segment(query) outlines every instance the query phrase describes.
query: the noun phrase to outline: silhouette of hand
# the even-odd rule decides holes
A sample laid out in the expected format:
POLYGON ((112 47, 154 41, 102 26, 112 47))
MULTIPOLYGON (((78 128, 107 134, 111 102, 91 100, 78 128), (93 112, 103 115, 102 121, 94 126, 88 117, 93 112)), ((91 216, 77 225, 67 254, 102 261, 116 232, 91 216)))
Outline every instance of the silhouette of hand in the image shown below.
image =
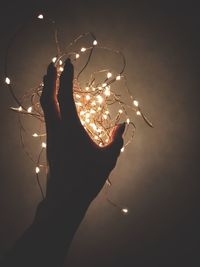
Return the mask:
POLYGON ((73 97, 73 66, 69 59, 66 60, 64 70, 60 77, 59 89, 57 85, 57 70, 52 63, 48 66, 47 74, 44 78, 44 85, 41 97, 41 103, 44 113, 46 125, 47 137, 47 158, 49 166, 49 176, 47 184, 47 189, 46 198, 42 201, 38 205, 33 223, 30 226, 19 239, 3 260, 3 266, 50 266, 55 266, 60 267, 64 266, 65 257, 75 233, 83 218, 88 207, 92 201, 100 191, 114 166, 120 153, 120 150, 123 145, 122 135, 125 128, 125 124, 116 127, 112 136, 112 141, 107 147, 101 148, 96 145, 91 139, 81 124, 76 109, 73 97))
POLYGON ((41 105, 44 112, 47 135, 47 158, 49 166, 49 176, 47 186, 47 199, 65 199, 65 196, 74 194, 75 191, 83 199, 79 199, 80 202, 86 200, 90 202, 95 198, 102 188, 106 181, 110 173, 115 166, 123 144, 123 140, 122 135, 125 128, 125 123, 115 127, 112 136, 112 141, 107 147, 99 147, 94 143, 82 125, 79 119, 73 97, 73 89, 74 67, 68 58, 65 63, 64 70, 61 75, 59 81, 59 87, 57 81, 57 70, 53 63, 48 66, 47 73, 44 77, 44 85, 41 97, 41 105))

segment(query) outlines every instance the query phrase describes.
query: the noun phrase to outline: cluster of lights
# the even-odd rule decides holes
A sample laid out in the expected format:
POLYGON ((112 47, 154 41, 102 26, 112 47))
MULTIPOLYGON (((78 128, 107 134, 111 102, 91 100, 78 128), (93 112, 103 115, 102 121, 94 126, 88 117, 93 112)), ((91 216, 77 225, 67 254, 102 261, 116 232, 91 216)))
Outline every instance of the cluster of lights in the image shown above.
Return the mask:
MULTIPOLYGON (((108 145, 111 141, 111 135, 114 127, 121 121, 126 121, 128 127, 133 125, 133 133, 134 133, 135 126, 130 117, 130 112, 134 112, 138 116, 142 116, 142 117, 148 125, 152 127, 151 123, 142 112, 138 101, 131 96, 127 90, 128 94, 129 104, 123 102, 119 94, 116 94, 115 89, 117 87, 122 87, 121 82, 126 79, 124 75, 125 63, 125 59, 121 52, 103 47, 97 47, 101 49, 110 51, 121 56, 123 60, 122 70, 117 73, 113 73, 109 70, 100 70, 93 73, 87 83, 83 86, 80 79, 80 76, 89 63, 93 51, 98 44, 98 43, 95 37, 92 33, 85 33, 74 40, 67 48, 71 47, 81 39, 89 35, 92 38, 91 47, 81 47, 79 51, 65 52, 61 53, 58 47, 58 54, 52 58, 52 61, 58 70, 58 78, 64 69, 64 60, 69 57, 72 62, 76 62, 84 54, 88 54, 88 59, 85 65, 74 79, 74 86, 73 90, 75 103, 80 120, 83 126, 87 131, 93 141, 101 147, 108 145), (97 75, 101 75, 101 83, 98 78, 97 75), (115 113, 112 109, 115 104, 115 113)), ((16 96, 12 86, 10 77, 7 76, 7 70, 6 73, 5 82, 9 87, 11 93, 18 105, 18 107, 11 107, 12 110, 22 114, 31 116, 40 120, 43 125, 44 123, 44 118, 39 99, 42 91, 43 85, 42 83, 33 90, 28 96, 29 100, 31 99, 31 105, 28 107, 26 102, 20 102, 16 96)), ((44 141, 46 134, 37 129, 37 131, 31 134, 33 138, 38 138, 41 143, 41 151, 36 164, 35 171, 42 194, 43 194, 39 181, 38 176, 41 171, 41 167, 45 166, 40 163, 40 156, 42 152, 46 147, 46 143, 44 141)), ((133 136, 132 133, 131 137, 121 150, 121 152, 124 152, 125 148, 130 142, 133 136)), ((119 208, 124 215, 128 213, 128 208, 119 208)), ((36 17, 41 20, 45 18, 42 13, 36 17)))

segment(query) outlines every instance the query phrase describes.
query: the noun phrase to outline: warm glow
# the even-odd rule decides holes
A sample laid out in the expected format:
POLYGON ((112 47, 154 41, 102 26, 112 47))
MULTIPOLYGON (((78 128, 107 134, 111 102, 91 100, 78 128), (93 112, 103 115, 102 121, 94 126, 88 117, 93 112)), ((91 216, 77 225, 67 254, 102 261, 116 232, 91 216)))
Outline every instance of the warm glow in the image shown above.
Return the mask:
POLYGON ((5 83, 8 84, 10 84, 11 83, 10 78, 6 77, 5 79, 5 83))
POLYGON ((46 143, 44 142, 42 142, 42 148, 46 148, 46 143))
POLYGON ((123 208, 121 211, 123 212, 121 213, 127 214, 128 213, 128 209, 127 208, 123 208))
POLYGON ((39 14, 38 17, 38 19, 43 19, 45 17, 41 14, 39 14))
POLYGON ((36 174, 38 174, 40 172, 40 168, 37 166, 35 169, 36 174))
POLYGON ((29 107, 27 110, 28 113, 31 113, 32 111, 32 107, 29 107))
POLYGON ((134 100, 133 103, 137 108, 139 106, 139 102, 136 100, 134 100))

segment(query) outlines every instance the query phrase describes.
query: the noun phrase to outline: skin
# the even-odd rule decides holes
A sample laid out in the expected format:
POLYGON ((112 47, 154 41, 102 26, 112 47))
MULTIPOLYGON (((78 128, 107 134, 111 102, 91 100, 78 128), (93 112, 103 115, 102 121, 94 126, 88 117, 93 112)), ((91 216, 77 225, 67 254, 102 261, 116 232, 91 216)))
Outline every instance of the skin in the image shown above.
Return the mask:
POLYGON ((16 266, 59 267, 64 266, 65 258, 75 233, 84 217, 87 210, 90 204, 101 190, 109 176, 110 173, 115 166, 120 153, 120 150, 123 146, 123 140, 122 136, 125 129, 125 124, 118 125, 113 131, 112 138, 112 142, 107 146, 102 148, 98 146, 93 142, 80 122, 76 109, 73 97, 73 89, 74 67, 68 58, 65 63, 64 71, 60 74, 59 89, 56 82, 57 74, 56 68, 52 63, 48 66, 47 73, 44 77, 44 85, 41 97, 41 105, 44 112, 47 135, 47 158, 49 169, 46 196, 44 200, 38 205, 33 223, 17 241, 15 245, 9 252, 4 259, 2 266, 16 266))

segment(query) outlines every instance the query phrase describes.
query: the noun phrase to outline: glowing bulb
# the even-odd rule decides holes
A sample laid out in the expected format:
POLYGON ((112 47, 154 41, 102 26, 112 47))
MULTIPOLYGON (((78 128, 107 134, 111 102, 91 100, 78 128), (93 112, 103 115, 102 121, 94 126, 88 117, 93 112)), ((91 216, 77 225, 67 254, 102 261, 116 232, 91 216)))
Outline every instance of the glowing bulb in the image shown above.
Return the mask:
POLYGON ((97 96, 97 100, 101 105, 103 101, 103 97, 100 95, 97 96))
POLYGON ((130 119, 128 117, 126 121, 127 123, 128 125, 130 123, 130 119))
POLYGON ((78 94, 76 94, 76 98, 80 98, 79 99, 82 97, 78 94))
POLYGON ((107 73, 107 78, 110 79, 108 78, 112 77, 112 73, 110 72, 107 73))
POLYGON ((62 60, 59 60, 59 65, 62 65, 63 64, 62 60))
POLYGON ((81 49, 81 52, 85 52, 86 50, 85 46, 84 48, 83 46, 81 49))
POLYGON ((9 78, 7 76, 5 79, 5 83, 8 84, 12 83, 11 82, 9 78))
POLYGON ((136 100, 134 100, 133 103, 137 108, 139 106, 139 102, 136 100))
POLYGON ((80 102, 76 102, 77 107, 78 106, 82 106, 82 103, 80 102))
POLYGON ((142 114, 140 113, 142 112, 138 111, 135 113, 139 116, 142 114))
POLYGON ((41 14, 39 14, 37 18, 39 19, 43 19, 45 17, 41 14))
POLYGON ((85 90, 88 91, 89 89, 89 87, 86 87, 85 90))
POLYGON ((123 214, 127 214, 128 213, 128 209, 126 208, 122 208, 121 211, 123 214))
POLYGON ((119 74, 116 78, 116 80, 120 80, 121 78, 121 76, 119 74))
POLYGON ((106 114, 103 114, 103 118, 106 120, 108 117, 106 114))
POLYGON ((21 106, 18 108, 19 113, 20 112, 23 110, 21 106))
POLYGON ((110 88, 108 87, 107 86, 104 92, 105 96, 110 96, 111 92, 110 94, 110 88))
POLYGON ((106 87, 107 85, 107 83, 103 83, 102 86, 102 87, 106 87))
POLYGON ((90 117, 90 113, 86 113, 85 117, 88 118, 90 117))
POLYGON ((121 109, 120 108, 118 112, 121 114, 123 113, 123 110, 121 109))
POLYGON ((61 66, 60 65, 59 69, 61 72, 65 69, 61 66))
POLYGON ((85 124, 86 123, 82 120, 80 120, 82 125, 84 126, 85 124))
POLYGON ((97 40, 94 40, 93 43, 94 46, 97 45, 97 40))
POLYGON ((124 152, 125 148, 123 146, 121 149, 122 154, 124 152))
POLYGON ((29 107, 27 110, 28 113, 31 113, 32 111, 32 107, 29 107))
POLYGON ((90 109, 90 113, 93 114, 97 113, 96 112, 94 109, 90 109))
POLYGON ((86 118, 85 122, 88 123, 90 123, 90 119, 88 118, 86 118))
POLYGON ((38 135, 39 134, 35 133, 31 136, 36 137, 38 137, 38 135))
POLYGON ((36 174, 38 174, 40 172, 40 168, 37 166, 35 169, 36 174))
POLYGON ((79 54, 76 54, 76 59, 77 59, 81 56, 79 54))
POLYGON ((87 101, 91 99, 90 95, 86 95, 86 97, 85 97, 87 101))
POLYGON ((44 142, 42 142, 41 146, 43 147, 41 148, 46 148, 46 143, 44 142))
POLYGON ((56 57, 53 57, 52 60, 53 63, 55 63, 57 59, 56 57))
POLYGON ((94 106, 96 105, 96 101, 92 101, 91 105, 94 106))
POLYGON ((82 110, 81 112, 80 110, 80 114, 82 117, 85 113, 86 112, 82 110))

